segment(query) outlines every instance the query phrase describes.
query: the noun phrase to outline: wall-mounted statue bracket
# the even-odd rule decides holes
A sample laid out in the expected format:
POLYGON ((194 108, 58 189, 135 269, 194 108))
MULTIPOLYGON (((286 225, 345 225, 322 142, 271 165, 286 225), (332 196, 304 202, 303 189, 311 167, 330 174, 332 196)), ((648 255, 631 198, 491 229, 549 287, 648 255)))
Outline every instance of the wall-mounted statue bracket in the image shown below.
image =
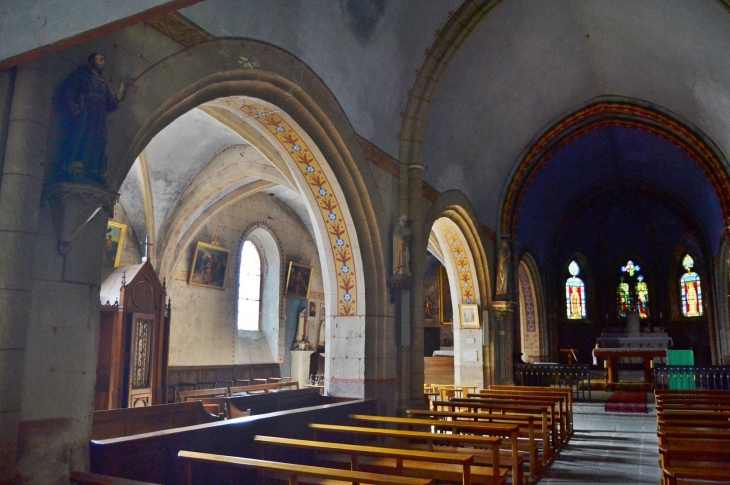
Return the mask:
POLYGON ((118 193, 105 190, 98 186, 86 184, 79 184, 67 182, 60 182, 44 188, 43 197, 43 204, 49 206, 58 239, 58 252, 63 255, 67 254, 72 240, 95 215, 99 210, 103 210, 109 218, 113 216, 114 206, 119 197, 118 193))

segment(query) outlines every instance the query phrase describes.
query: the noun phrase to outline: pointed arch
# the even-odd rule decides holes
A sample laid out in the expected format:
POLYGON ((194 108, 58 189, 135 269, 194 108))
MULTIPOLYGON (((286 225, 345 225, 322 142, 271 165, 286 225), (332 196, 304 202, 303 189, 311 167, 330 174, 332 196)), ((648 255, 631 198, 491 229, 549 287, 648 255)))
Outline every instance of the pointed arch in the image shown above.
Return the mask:
MULTIPOLYGON (((386 267, 383 249, 387 233, 385 211, 380 198, 367 190, 375 185, 372 168, 366 161, 351 125, 332 94, 311 69, 299 59, 280 49, 252 40, 228 39, 193 47, 153 65, 133 81, 134 88, 127 97, 126 103, 110 122, 108 177, 113 188, 119 186, 137 157, 155 135, 187 111, 222 99, 241 98, 261 108, 254 115, 237 113, 240 122, 250 128, 256 140, 264 140, 279 153, 299 193, 307 201, 323 268, 328 338, 353 350, 346 352, 329 352, 324 383, 332 395, 353 397, 392 395, 391 389, 398 377, 391 361, 395 355, 395 348, 391 338, 393 322, 381 316, 388 314, 389 303, 386 297, 386 267), (295 146, 307 149, 326 178, 326 183, 313 192, 305 167, 295 161, 295 146), (284 121, 301 143, 284 141, 266 121, 275 117, 284 121), (320 189, 336 195, 338 211, 322 212, 320 189), (244 52, 252 61, 250 66, 243 66, 226 52, 244 52), (335 213, 342 227, 330 232, 330 213, 335 213), (345 241, 349 254, 343 255, 338 239, 345 241), (343 227, 348 237, 339 237, 343 227), (370 298, 366 300, 366 283, 370 298)), ((179 244, 191 234, 186 221, 180 220, 178 225, 169 235, 178 242, 173 252, 185 251, 179 244)), ((245 194, 232 193, 225 197, 228 202, 245 194)), ((216 210, 221 208, 222 200, 214 203, 216 210)))

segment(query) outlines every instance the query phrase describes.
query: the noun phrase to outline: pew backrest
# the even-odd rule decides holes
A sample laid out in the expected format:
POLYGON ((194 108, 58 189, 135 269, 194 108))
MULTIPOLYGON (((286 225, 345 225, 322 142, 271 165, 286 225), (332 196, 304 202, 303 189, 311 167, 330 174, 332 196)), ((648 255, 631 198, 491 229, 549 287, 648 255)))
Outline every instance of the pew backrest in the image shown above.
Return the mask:
MULTIPOLYGON (((217 464, 232 467, 250 468, 269 473, 284 475, 290 477, 290 483, 298 483, 297 477, 311 477, 332 480, 339 480, 365 484, 380 485, 433 485, 433 480, 345 470, 253 459, 187 451, 178 452, 178 457, 187 462, 188 467, 194 462, 210 464, 217 464)), ((192 473, 188 472, 188 480, 187 485, 192 485, 192 473)))

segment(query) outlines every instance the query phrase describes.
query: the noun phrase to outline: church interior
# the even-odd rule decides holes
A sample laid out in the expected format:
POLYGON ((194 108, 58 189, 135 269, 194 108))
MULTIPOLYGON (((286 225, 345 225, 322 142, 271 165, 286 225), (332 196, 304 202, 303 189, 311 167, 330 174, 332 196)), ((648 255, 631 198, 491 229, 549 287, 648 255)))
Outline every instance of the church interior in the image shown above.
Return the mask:
POLYGON ((0 344, 0 485, 20 484, 389 483, 727 483, 730 404, 730 130, 730 3, 726 0, 327 0, 144 0, 89 6, 89 2, 36 0, 0 4, 0 344), (405 450, 408 438, 429 443, 405 450))

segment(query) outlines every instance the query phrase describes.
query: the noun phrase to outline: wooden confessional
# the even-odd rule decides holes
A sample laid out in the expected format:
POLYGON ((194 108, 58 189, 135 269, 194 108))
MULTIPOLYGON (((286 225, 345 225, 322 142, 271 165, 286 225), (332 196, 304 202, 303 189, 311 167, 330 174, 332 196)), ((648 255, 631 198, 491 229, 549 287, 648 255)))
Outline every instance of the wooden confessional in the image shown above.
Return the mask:
POLYGON ((166 289, 149 262, 117 268, 102 282, 100 294, 101 299, 97 373, 95 392, 95 410, 112 409, 127 407, 141 407, 166 403, 168 355, 169 351, 169 326, 171 314, 170 302, 166 303, 166 289))

